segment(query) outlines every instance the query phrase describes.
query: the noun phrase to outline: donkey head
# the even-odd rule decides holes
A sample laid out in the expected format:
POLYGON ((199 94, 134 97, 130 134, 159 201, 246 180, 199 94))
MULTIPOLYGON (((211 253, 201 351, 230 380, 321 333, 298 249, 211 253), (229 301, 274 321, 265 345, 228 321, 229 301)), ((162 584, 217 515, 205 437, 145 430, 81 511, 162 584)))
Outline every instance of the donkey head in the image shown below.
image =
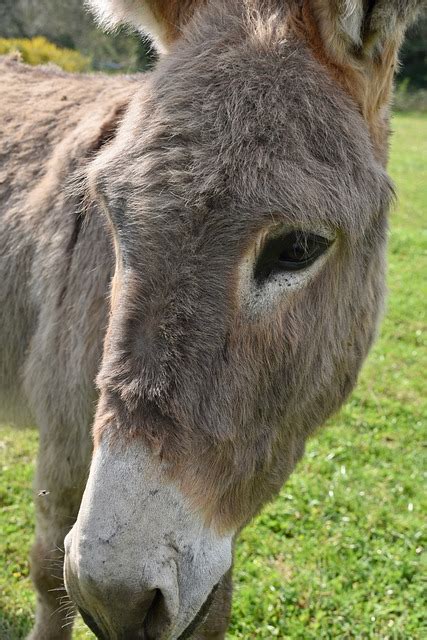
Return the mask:
POLYGON ((403 31, 418 3, 414 1, 290 0, 165 1, 101 0, 95 3, 104 22, 126 19, 155 35, 168 50, 132 102, 113 140, 92 163, 87 176, 90 189, 103 208, 114 238, 116 257, 110 319, 98 381, 100 396, 94 428, 95 448, 90 474, 77 522, 66 539, 66 584, 70 593, 100 638, 183 638, 231 564, 233 537, 279 489, 303 453, 305 439, 347 398, 373 339, 383 299, 386 216, 393 192, 385 172, 388 103, 397 52, 403 31))

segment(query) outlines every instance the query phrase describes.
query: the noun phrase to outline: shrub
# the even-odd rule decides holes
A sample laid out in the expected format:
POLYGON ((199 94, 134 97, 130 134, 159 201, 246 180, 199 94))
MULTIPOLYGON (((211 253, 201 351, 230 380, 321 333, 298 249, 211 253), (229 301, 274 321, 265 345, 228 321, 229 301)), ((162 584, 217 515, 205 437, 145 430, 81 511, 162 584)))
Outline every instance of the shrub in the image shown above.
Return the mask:
POLYGON ((74 50, 61 48, 50 42, 44 36, 38 36, 31 39, 10 39, 0 38, 0 55, 16 52, 20 53, 24 62, 33 65, 46 64, 50 62, 57 65, 66 71, 73 72, 80 72, 89 70, 91 67, 91 59, 74 50))
POLYGON ((398 112, 412 112, 414 111, 426 113, 427 111, 427 89, 411 89, 409 79, 407 78, 397 85, 397 86, 394 98, 393 109, 398 112))

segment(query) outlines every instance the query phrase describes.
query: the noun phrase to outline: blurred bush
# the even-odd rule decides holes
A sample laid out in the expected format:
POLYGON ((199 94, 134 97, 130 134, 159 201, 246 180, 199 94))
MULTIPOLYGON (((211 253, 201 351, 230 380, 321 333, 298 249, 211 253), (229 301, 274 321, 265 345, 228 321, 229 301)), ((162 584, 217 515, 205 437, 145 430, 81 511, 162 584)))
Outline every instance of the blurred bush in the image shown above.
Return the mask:
POLYGON ((398 84, 395 92, 393 104, 394 111, 401 112, 406 112, 413 111, 427 113, 427 89, 410 89, 410 78, 406 78, 398 84))
POLYGON ((34 65, 46 64, 50 62, 57 65, 66 71, 73 72, 82 72, 91 69, 91 59, 77 51, 60 47, 50 42, 44 36, 38 36, 31 39, 23 38, 22 39, 6 38, 0 38, 0 55, 6 54, 14 52, 19 52, 23 61, 29 64, 34 65))
POLYGON ((427 13, 424 13, 408 32, 401 55, 401 66, 398 81, 402 80, 405 84, 405 90, 410 91, 419 89, 427 92, 427 13))
MULTIPOLYGON (((0 37, 11 38, 32 38, 41 34, 60 47, 76 50, 91 58, 93 70, 130 72, 141 71, 150 67, 155 59, 155 55, 148 40, 143 38, 141 34, 131 33, 123 29, 113 33, 105 33, 96 25, 92 16, 85 7, 84 0, 0 0, 0 37)), ((427 90, 427 14, 424 14, 409 31, 401 56, 402 66, 397 80, 399 85, 404 82, 405 95, 417 89, 427 90)))
POLYGON ((0 0, 0 37, 9 38, 33 38, 40 35, 60 47, 78 51, 91 58, 93 70, 111 72, 115 71, 129 73, 146 69, 152 64, 154 54, 149 41, 138 34, 121 29, 113 33, 105 33, 96 25, 92 15, 86 10, 83 0, 0 0))

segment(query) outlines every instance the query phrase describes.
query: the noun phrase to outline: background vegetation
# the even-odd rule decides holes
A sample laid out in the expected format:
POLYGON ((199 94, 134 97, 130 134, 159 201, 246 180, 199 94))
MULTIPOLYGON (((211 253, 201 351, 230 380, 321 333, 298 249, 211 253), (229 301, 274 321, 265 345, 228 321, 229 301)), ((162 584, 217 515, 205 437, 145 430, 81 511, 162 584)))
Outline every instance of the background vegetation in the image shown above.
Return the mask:
POLYGON ((23 38, 0 38, 0 55, 17 52, 21 55, 23 62, 33 65, 45 64, 51 62, 70 72, 81 72, 90 70, 91 66, 91 59, 78 51, 59 47, 46 39, 44 36, 37 36, 31 39, 23 38))
MULTIPOLYGON (((0 0, 0 38, 30 38, 41 35, 60 47, 79 50, 84 56, 89 56, 94 70, 116 70, 129 71, 144 70, 153 63, 154 54, 148 41, 133 33, 123 30, 115 34, 106 34, 97 28, 91 16, 83 7, 84 0, 0 0)), ((405 90, 427 89, 427 14, 410 30, 402 55, 402 65, 398 82, 404 82, 405 90)))
POLYGON ((91 16, 84 8, 84 0, 0 0, 0 37, 9 38, 30 38, 41 35, 60 47, 79 51, 91 59, 91 65, 94 70, 131 72, 147 69, 154 59, 154 54, 148 41, 129 31, 122 30, 114 34, 106 34, 99 29, 91 16))

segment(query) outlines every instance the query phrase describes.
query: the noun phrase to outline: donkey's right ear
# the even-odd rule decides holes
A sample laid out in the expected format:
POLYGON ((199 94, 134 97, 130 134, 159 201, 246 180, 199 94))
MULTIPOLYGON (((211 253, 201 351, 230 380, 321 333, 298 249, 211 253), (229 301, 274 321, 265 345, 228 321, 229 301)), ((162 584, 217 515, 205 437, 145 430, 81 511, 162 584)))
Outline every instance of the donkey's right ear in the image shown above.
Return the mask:
POLYGON ((202 3, 202 0, 84 0, 103 27, 107 29, 113 29, 122 24, 130 25, 152 38, 158 51, 162 52, 167 51, 170 45, 179 35, 181 29, 192 15, 195 8, 202 3))

